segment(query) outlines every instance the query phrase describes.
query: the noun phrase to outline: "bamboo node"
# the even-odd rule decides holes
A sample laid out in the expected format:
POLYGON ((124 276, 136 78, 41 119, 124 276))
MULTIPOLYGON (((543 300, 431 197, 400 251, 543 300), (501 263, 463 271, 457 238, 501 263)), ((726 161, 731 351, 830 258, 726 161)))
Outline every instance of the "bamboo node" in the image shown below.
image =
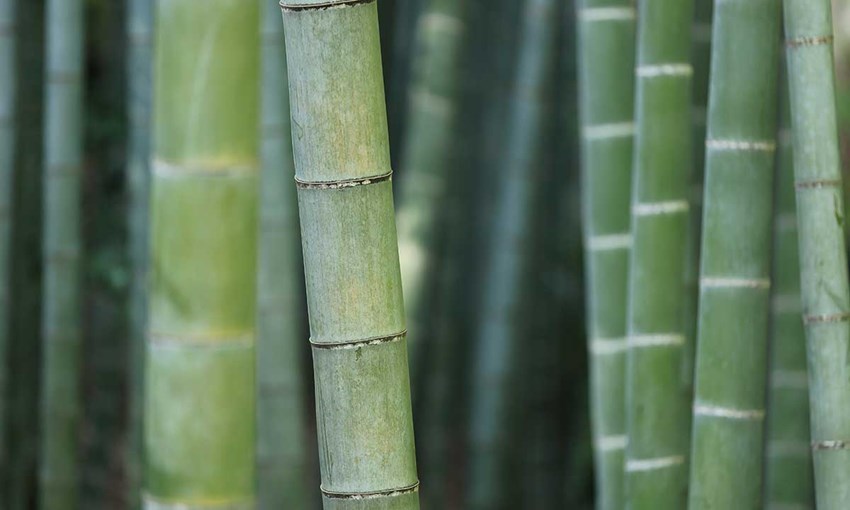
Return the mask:
POLYGON ((740 278, 730 277, 705 277, 700 279, 700 284, 702 288, 713 288, 717 289, 736 288, 759 289, 769 289, 771 286, 771 280, 767 278, 759 279, 740 278))
POLYGON ((786 39, 785 44, 790 48, 796 48, 806 46, 814 46, 832 44, 834 37, 830 34, 825 36, 806 36, 786 39))
POLYGON ((458 33, 463 31, 465 27, 463 21, 457 17, 442 13, 434 12, 430 12, 422 16, 420 20, 420 24, 423 29, 444 30, 449 32, 458 33))
POLYGON ((589 345, 590 353, 594 355, 611 355, 625 352, 628 348, 628 343, 626 338, 595 338, 590 340, 589 345))
POLYGON ((693 68, 690 64, 684 63, 668 63, 664 64, 643 65, 636 67, 636 76, 640 78, 671 77, 689 77, 693 75, 693 68))
POLYGON ((810 189, 820 189, 830 187, 839 187, 843 184, 840 179, 827 179, 823 180, 819 180, 807 181, 795 182, 795 187, 797 190, 810 189))
POLYGON ((837 323, 850 321, 850 312, 839 312, 841 313, 829 314, 814 314, 804 315, 803 320, 804 324, 829 323, 837 323))
POLYGON ((204 501, 198 502, 190 500, 171 500, 159 499, 147 492, 143 492, 142 498, 146 510, 255 510, 255 501, 252 499, 245 499, 225 501, 204 501))
POLYGON ((338 492, 326 490, 324 487, 320 487, 323 496, 329 499, 362 500, 368 500, 389 497, 394 497, 418 492, 419 488, 419 482, 417 481, 409 486, 381 491, 365 492, 356 493, 338 492))
POLYGON ((334 0, 320 2, 293 4, 288 3, 284 0, 280 0, 279 4, 282 10, 286 12, 296 12, 314 10, 325 10, 334 8, 351 7, 358 5, 374 3, 377 0, 342 0, 332 1, 334 0))
POLYGON ((325 350, 337 350, 354 349, 366 346, 380 345, 399 341, 405 338, 407 334, 407 329, 390 335, 373 337, 363 339, 339 342, 332 342, 322 341, 311 338, 309 340, 313 348, 325 350))
POLYGON ((621 122, 619 123, 612 123, 586 126, 582 129, 582 133, 585 140, 592 141, 632 137, 635 135, 636 129, 634 122, 621 122))
POLYGON ((604 436, 600 437, 596 440, 594 445, 597 450, 604 453, 624 450, 628 444, 628 437, 625 435, 614 435, 612 436, 604 436))
POLYGON ((682 347, 685 343, 685 336, 681 334, 672 334, 630 335, 627 340, 629 349, 641 348, 664 347, 682 347))
POLYGON ((332 190, 345 189, 379 183, 391 180, 392 175, 392 171, 384 174, 373 176, 339 180, 331 181, 305 181, 295 177, 296 186, 300 189, 311 189, 332 190))
POLYGON ((679 466, 684 464, 686 458, 682 455, 677 455, 673 456, 647 459, 627 459, 625 469, 628 472, 643 472, 679 466))
POLYGON ((702 404, 695 404, 693 408, 694 414, 698 416, 702 416, 738 420, 762 420, 765 415, 765 411, 761 409, 751 409, 753 410, 729 408, 719 406, 702 404))
POLYGON ((752 151, 773 152, 777 149, 775 141, 769 140, 757 140, 753 141, 745 140, 721 139, 706 139, 706 149, 721 151, 752 151))
POLYGON ((636 10, 632 7, 591 7, 589 8, 581 8, 578 12, 578 17, 580 21, 592 22, 611 21, 631 21, 636 19, 636 10))
POLYGON ((824 440, 820 441, 814 441, 810 444, 813 450, 843 450, 850 449, 850 441, 844 440, 824 440))
POLYGON ((643 203, 635 204, 632 209, 635 216, 651 216, 672 214, 687 213, 690 207, 688 201, 684 200, 675 200, 671 201, 643 203))
POLYGON ((600 235, 587 237, 586 246, 589 251, 608 251, 629 249, 632 245, 632 237, 630 233, 624 233, 620 234, 600 235))

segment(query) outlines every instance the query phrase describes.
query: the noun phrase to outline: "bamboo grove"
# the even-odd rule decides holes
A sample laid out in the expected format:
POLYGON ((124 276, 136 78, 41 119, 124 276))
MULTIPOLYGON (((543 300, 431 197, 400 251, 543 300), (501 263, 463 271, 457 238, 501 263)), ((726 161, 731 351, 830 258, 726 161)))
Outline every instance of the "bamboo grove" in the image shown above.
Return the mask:
POLYGON ((0 508, 12 510, 415 510, 589 510, 845 510, 850 508, 850 296, 845 195, 850 191, 844 141, 850 132, 850 0, 0 0, 0 508))

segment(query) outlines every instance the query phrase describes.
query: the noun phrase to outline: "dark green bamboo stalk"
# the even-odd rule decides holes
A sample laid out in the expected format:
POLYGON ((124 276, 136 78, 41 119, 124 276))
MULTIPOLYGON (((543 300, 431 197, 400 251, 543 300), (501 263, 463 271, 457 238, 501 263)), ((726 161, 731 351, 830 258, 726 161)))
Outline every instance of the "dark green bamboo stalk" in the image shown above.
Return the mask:
POLYGON ((636 109, 636 133, 632 201, 632 246, 629 275, 628 350, 626 387, 628 444, 626 455, 627 507, 633 510, 681 509, 685 506, 687 495, 687 463, 690 384, 683 381, 682 372, 688 366, 684 350, 688 330, 684 323, 684 304, 686 300, 684 278, 687 254, 690 170, 691 166, 691 81, 690 46, 693 0, 648 0, 639 4, 636 109))
POLYGON ((761 509, 762 501, 765 395, 772 230, 771 223, 776 124, 779 27, 781 7, 778 0, 723 1, 715 6, 706 152, 706 172, 700 282, 700 297, 689 509, 693 510, 727 508, 761 509))
MULTIPOLYGON (((800 316, 801 310, 797 217, 795 209, 793 160, 787 85, 781 88, 780 103, 780 117, 775 194, 774 232, 772 282, 772 303, 769 372, 765 486, 766 507, 814 508, 813 466, 810 445, 808 370, 806 365, 805 334, 800 316)), ((782 75, 779 82, 787 84, 787 79, 782 75)))
POLYGON ((850 293, 848 289, 847 257, 843 231, 844 215, 836 114, 832 38, 831 3, 826 0, 784 0, 784 12, 793 139, 794 166, 798 219, 803 321, 806 329, 810 386, 811 428, 817 507, 822 510, 850 509, 850 409, 845 404, 850 398, 850 370, 846 356, 850 348, 850 293))
POLYGON ((635 10, 630 0, 616 2, 585 0, 578 11, 579 31, 579 67, 582 138, 582 186, 583 190, 585 250, 589 334, 591 419, 595 458, 597 509, 602 510, 622 509, 624 505, 624 456, 626 444, 625 399, 626 317, 629 250, 631 246, 630 218, 630 201, 634 121, 635 10))
POLYGON ((262 166, 260 221, 258 297, 257 395, 258 415, 257 460, 259 510, 301 509, 307 507, 305 442, 301 376, 300 349, 303 334, 301 268, 296 194, 291 182, 293 164, 284 37, 279 6, 275 0, 261 0, 262 24, 261 162, 262 166))
POLYGON ((146 508, 209 508, 209 504, 236 509, 254 508, 255 478, 255 384, 256 258, 259 128, 259 3, 255 0, 172 0, 160 2, 156 14, 154 98, 154 158, 152 162, 150 319, 147 349, 145 416, 146 508))
POLYGON ((78 479, 78 458, 77 429, 80 412, 79 378, 81 334, 80 271, 80 185, 82 166, 82 128, 83 4, 78 0, 50 0, 47 4, 46 18, 47 36, 44 187, 44 288, 42 322, 43 348, 41 430, 43 439, 39 475, 40 509, 72 509, 77 507, 78 479))
POLYGON ((131 276, 129 306, 129 384, 126 474, 128 483, 127 500, 131 508, 140 508, 141 470, 144 355, 144 346, 147 316, 148 205, 149 185, 151 81, 152 77, 152 34, 153 0, 129 0, 126 12, 127 50, 127 91, 128 142, 126 178, 128 194, 128 246, 131 276))
POLYGON ((393 208, 387 125, 377 21, 377 4, 372 0, 344 0, 318 3, 308 0, 282 2, 286 40, 294 150, 315 378, 320 461, 324 507, 328 510, 366 509, 411 510, 419 508, 404 312, 393 208))

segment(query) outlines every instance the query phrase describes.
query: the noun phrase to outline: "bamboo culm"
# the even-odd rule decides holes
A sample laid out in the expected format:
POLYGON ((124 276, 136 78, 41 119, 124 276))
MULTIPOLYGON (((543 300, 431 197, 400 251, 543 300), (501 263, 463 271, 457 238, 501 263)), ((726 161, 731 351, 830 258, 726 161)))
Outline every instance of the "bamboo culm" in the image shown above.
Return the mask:
POLYGON ((393 207, 388 138, 376 1, 347 0, 318 4, 309 0, 288 1, 282 4, 288 65, 293 144, 313 356, 323 504, 326 510, 372 509, 391 510, 413 510, 419 507, 404 310, 393 207))
POLYGON ((774 163, 776 150, 778 50, 781 7, 779 0, 731 0, 715 5, 707 132, 697 356, 696 363, 689 509, 762 508, 766 361, 769 317, 774 163))
POLYGON ((255 489, 255 356, 257 217, 259 134, 259 89, 260 21, 258 0, 171 0, 159 2, 155 17, 154 122, 151 210, 151 281, 145 385, 145 508, 181 507, 201 508, 211 500, 224 507, 253 508, 255 489))
POLYGON ((634 124, 635 8, 630 0, 612 3, 595 0, 585 0, 578 11, 579 33, 579 72, 582 137, 582 187, 584 214, 584 248, 588 279, 587 290, 589 337, 590 402, 598 510, 614 510, 623 508, 625 491, 624 458, 626 443, 625 399, 626 319, 629 250, 631 245, 630 216, 631 179, 634 124))
POLYGON ((51 0, 47 3, 46 20, 47 39, 46 58, 46 85, 44 185, 43 281, 42 336, 43 349, 42 366, 41 428, 42 438, 39 477, 40 508, 44 510, 72 509, 77 507, 79 469, 78 458, 77 430, 81 407, 79 391, 81 334, 80 271, 81 249, 80 228, 82 153, 82 134, 83 4, 81 0, 51 0))
POLYGON ((678 510, 685 507, 687 498, 687 464, 690 384, 683 380, 682 372, 687 366, 685 351, 687 333, 684 321, 685 286, 684 281, 687 252, 691 147, 691 81, 690 46, 693 0, 648 0, 639 4, 637 36, 636 97, 636 131, 632 201, 632 249, 630 254, 626 392, 628 441, 625 466, 627 481, 626 507, 635 510, 678 510))
POLYGON ((307 507, 304 413, 302 404, 301 349, 304 328, 303 319, 303 294, 296 193, 292 184, 293 163, 283 26, 279 6, 275 0, 260 0, 262 21, 261 146, 260 229, 258 283, 257 403, 258 421, 257 454, 258 510, 294 509, 307 507))
MULTIPOLYGON (((772 285, 772 305, 770 331, 767 419, 766 429, 765 502, 766 507, 791 507, 814 508, 814 485, 810 439, 808 377, 804 326, 800 318, 801 310, 799 260, 793 162, 788 91, 786 85, 780 89, 780 125, 777 148, 777 171, 774 198, 775 204, 772 285)), ((780 78, 781 83, 788 84, 783 71, 780 78)))
POLYGON ((802 314, 807 340, 811 417, 811 443, 813 455, 817 509, 836 510, 850 508, 850 414, 850 410, 843 403, 850 399, 850 369, 846 359, 850 344, 850 293, 848 289, 847 255, 843 230, 845 220, 842 193, 842 180, 836 118, 831 3, 827 0, 784 0, 784 11, 787 67, 790 95, 801 280, 802 314))

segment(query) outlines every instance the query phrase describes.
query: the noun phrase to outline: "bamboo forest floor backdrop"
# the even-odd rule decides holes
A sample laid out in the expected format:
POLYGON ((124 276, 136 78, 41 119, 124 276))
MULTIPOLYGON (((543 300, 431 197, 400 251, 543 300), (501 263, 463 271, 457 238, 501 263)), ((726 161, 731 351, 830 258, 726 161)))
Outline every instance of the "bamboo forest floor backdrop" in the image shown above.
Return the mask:
MULTIPOLYGON (((597 210, 582 200, 580 161, 592 143, 582 144, 580 116, 608 124, 614 132, 585 131, 585 138, 613 136, 651 119, 633 119, 632 92, 637 79, 639 104, 652 100, 653 69, 683 78, 674 101, 693 103, 682 125, 693 131, 694 186, 678 183, 676 193, 699 196, 707 113, 711 1, 696 0, 693 30, 669 36, 692 41, 693 76, 651 61, 669 49, 634 45, 635 24, 629 1, 505 0, 377 0, 381 61, 406 322, 419 492, 423 509, 622 509, 621 494, 604 489, 608 483, 622 484, 626 406, 591 413, 587 333, 593 328, 624 338, 627 318, 605 324, 586 314, 585 270, 606 263, 604 275, 619 278, 628 258, 584 260, 583 228, 607 228, 606 242, 617 244, 619 230, 628 231, 628 205, 583 225, 582 212, 597 210), (580 113, 580 64, 593 68, 595 58, 608 62, 581 80, 596 89, 586 97, 630 97, 620 108, 596 102, 580 113), (596 8, 600 17, 627 22, 617 32, 592 32, 579 8, 596 8), (609 427, 594 464, 591 417, 609 427), (618 86, 610 90, 592 79, 613 79, 618 86), (623 52, 607 61, 613 39, 623 52), (600 454, 620 450, 619 459, 600 454)), ((0 509, 141 509, 147 281, 150 162, 152 155, 154 68, 179 81, 185 73, 168 65, 157 66, 155 0, 0 0, 0 306, 0 509)), ((257 369, 257 500, 260 510, 322 507, 313 373, 290 134, 300 141, 302 126, 290 125, 283 24, 277 0, 195 1, 199 4, 242 4, 256 15, 256 68, 243 76, 256 82, 262 185, 258 196, 257 369)), ((839 134, 844 162, 850 162, 850 1, 835 0, 834 9, 839 134)), ((778 499, 807 482, 811 467, 806 464, 767 463, 767 492, 778 499), (786 488, 783 472, 805 474, 786 488)), ((774 287, 800 293, 795 278, 782 278, 782 267, 796 274, 795 238, 775 237, 774 287)), ((677 258, 695 288, 699 272, 693 233, 686 249, 681 230, 677 258)), ((801 350, 774 352, 791 388, 805 360, 801 350)), ((777 193, 774 220, 778 234, 793 213, 793 200, 777 193)), ((790 157, 780 135, 777 185, 790 188, 790 157)), ((631 144, 603 146, 593 156, 612 163, 632 154, 631 144)), ((808 421, 791 418, 767 429, 781 441, 789 422, 808 435, 808 421)), ((696 327, 678 334, 683 353, 695 352, 696 327)), ((625 399, 625 355, 610 373, 625 399)), ((784 91, 777 104, 779 122, 791 127, 784 91)), ((770 394, 771 405, 783 410, 795 395, 770 394)), ((299 183, 303 213, 315 185, 299 183)), ((698 199, 681 225, 700 223, 698 199)), ((302 40, 290 62, 308 62, 302 40)), ((651 160, 648 138, 636 150, 651 160)), ((623 186, 602 197, 629 197, 623 186)), ((647 330, 646 341, 673 340, 647 330)), ((684 468, 669 484, 687 483, 684 468)), ((159 0, 159 4, 191 4, 193 0, 159 0)), ((631 460, 637 478, 646 464, 631 460)), ((679 303, 695 318, 696 304, 679 303)), ((172 25, 167 40, 182 41, 172 25)), ((649 442, 630 451, 666 446, 649 442)), ((690 496, 719 491, 708 485, 690 496)), ((653 23, 679 22, 658 16, 653 23)), ((678 450, 665 457, 675 465, 678 450)))

